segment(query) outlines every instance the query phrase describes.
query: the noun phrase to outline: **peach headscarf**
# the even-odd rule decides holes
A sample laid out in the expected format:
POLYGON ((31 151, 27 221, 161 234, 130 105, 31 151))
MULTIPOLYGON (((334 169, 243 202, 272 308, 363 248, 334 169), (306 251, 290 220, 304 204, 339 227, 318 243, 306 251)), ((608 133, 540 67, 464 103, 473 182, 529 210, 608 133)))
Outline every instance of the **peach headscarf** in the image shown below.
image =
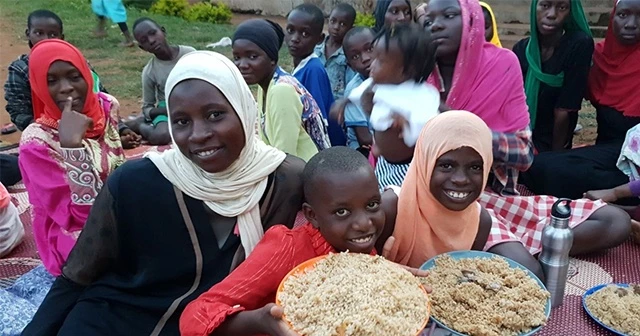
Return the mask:
POLYGON ((395 244, 388 256, 390 260, 412 267, 419 267, 427 260, 441 253, 458 250, 470 250, 479 229, 480 207, 475 202, 462 211, 451 211, 438 202, 430 190, 430 181, 437 159, 447 152, 464 147, 471 147, 483 158, 483 190, 492 166, 492 134, 485 122, 476 115, 466 111, 449 111, 436 116, 427 123, 421 133, 415 148, 415 154, 405 179, 399 196, 397 217, 394 230, 395 244))

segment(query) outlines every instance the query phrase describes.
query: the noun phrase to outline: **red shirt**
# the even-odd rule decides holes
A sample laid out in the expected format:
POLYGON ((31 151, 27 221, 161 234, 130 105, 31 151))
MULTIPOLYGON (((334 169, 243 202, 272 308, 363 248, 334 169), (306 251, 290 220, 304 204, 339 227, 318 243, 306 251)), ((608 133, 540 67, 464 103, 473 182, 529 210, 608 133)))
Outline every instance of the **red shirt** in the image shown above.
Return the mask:
POLYGON ((318 230, 309 223, 293 229, 289 229, 281 225, 275 226, 268 230, 249 257, 242 263, 228 276, 188 305, 183 312, 180 319, 180 335, 209 335, 224 322, 227 317, 238 312, 246 310, 255 310, 275 301, 275 297, 279 284, 288 273, 299 264, 312 258, 328 254, 336 251, 324 238, 318 230))

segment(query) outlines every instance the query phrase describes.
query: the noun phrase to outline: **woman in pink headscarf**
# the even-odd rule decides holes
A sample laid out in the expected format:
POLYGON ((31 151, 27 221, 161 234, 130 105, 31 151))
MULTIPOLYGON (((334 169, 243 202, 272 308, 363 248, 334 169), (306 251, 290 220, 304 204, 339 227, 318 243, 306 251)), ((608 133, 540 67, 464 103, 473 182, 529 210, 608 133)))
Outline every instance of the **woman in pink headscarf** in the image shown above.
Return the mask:
POLYGON ((522 75, 517 58, 511 51, 497 47, 485 40, 484 16, 478 0, 431 0, 426 8, 425 15, 425 28, 430 30, 433 38, 439 45, 437 51, 437 68, 428 80, 440 90, 444 110, 450 109, 471 111, 483 119, 493 132, 493 145, 494 165, 488 186, 498 193, 505 195, 517 195, 516 186, 519 172, 528 169, 533 159, 528 109, 524 92, 522 75))

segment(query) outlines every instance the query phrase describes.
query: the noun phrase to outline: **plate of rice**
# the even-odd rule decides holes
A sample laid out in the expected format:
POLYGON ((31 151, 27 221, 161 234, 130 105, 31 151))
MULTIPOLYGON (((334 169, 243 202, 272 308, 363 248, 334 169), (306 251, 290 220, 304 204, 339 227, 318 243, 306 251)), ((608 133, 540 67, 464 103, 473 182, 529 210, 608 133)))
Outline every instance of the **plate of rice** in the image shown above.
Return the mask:
POLYGON ((590 317, 604 328, 617 335, 626 336, 640 336, 640 284, 602 284, 589 289, 583 296, 583 308, 590 317))
POLYGON ((550 295, 543 283, 528 269, 514 261, 491 253, 478 251, 456 251, 439 255, 427 261, 420 269, 429 270, 429 276, 421 279, 424 284, 432 287, 432 291, 429 295, 432 307, 432 319, 438 325, 456 335, 487 336, 529 336, 539 331, 549 318, 551 311, 550 295))
POLYGON ((276 303, 284 308, 284 318, 295 332, 301 335, 310 336, 411 336, 418 335, 425 327, 429 319, 430 310, 429 297, 419 279, 406 270, 380 256, 374 256, 356 253, 337 253, 314 258, 294 268, 281 282, 276 295, 276 303))

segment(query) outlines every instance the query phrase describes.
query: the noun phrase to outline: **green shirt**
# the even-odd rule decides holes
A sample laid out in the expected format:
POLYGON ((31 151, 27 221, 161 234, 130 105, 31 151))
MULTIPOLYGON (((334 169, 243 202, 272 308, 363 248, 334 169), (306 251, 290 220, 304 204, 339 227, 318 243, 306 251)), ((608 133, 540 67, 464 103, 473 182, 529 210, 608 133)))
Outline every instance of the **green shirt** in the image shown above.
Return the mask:
POLYGON ((286 153, 299 157, 305 161, 307 161, 318 152, 317 148, 310 137, 302 126, 302 113, 303 107, 300 97, 293 86, 285 83, 276 83, 271 80, 266 97, 266 109, 264 106, 264 93, 261 87, 258 88, 258 101, 260 124, 259 130, 261 138, 265 143, 281 150, 286 153))

